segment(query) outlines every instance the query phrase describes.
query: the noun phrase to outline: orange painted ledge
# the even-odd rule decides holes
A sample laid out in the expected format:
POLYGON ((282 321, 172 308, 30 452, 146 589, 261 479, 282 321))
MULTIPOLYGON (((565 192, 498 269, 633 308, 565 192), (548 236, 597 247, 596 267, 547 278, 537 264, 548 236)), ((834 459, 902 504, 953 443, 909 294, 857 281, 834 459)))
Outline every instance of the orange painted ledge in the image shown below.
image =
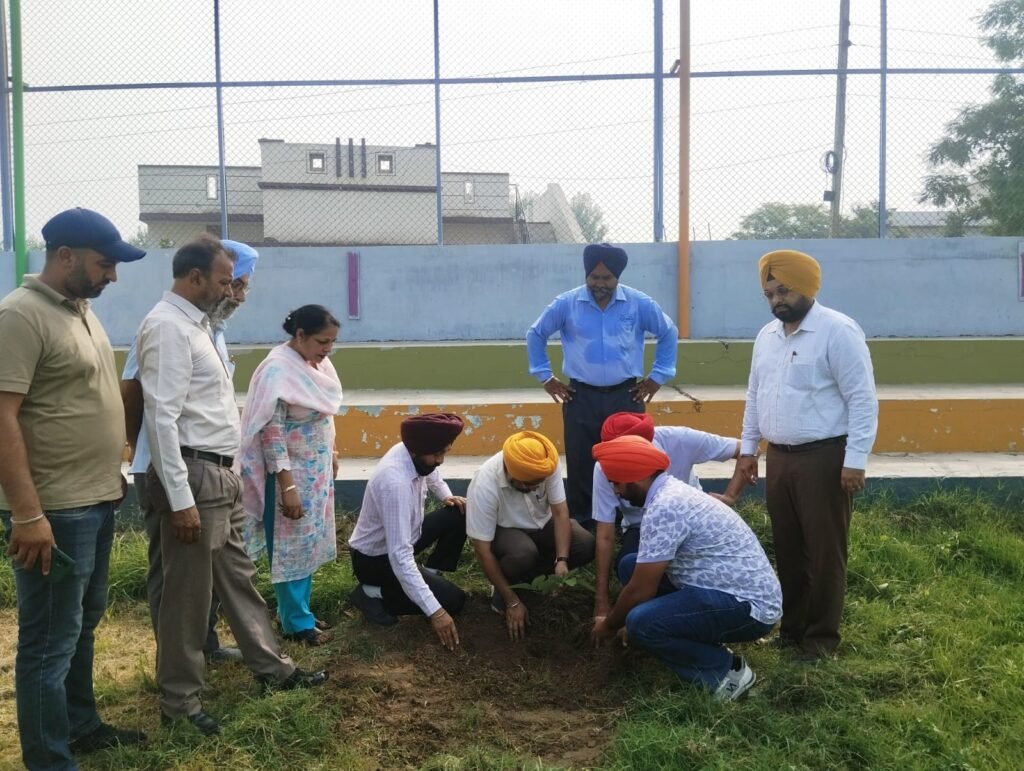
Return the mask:
MULTIPOLYGON (((455 455, 488 455, 498 451, 507 436, 522 429, 542 432, 563 449, 561 405, 517 392, 509 400, 499 391, 463 395, 458 392, 428 394, 435 399, 418 399, 412 393, 374 404, 365 394, 357 403, 348 403, 336 419, 338 452, 347 457, 378 457, 399 440, 399 423, 410 415, 441 411, 458 413, 466 422, 466 429, 453 448, 455 455)), ((1024 389, 1006 389, 972 398, 967 390, 955 390, 944 395, 933 388, 920 389, 908 388, 889 393, 880 390, 879 430, 874 453, 1024 452, 1024 389)), ((647 407, 657 425, 683 425, 727 436, 738 436, 742 422, 743 389, 703 389, 701 394, 662 393, 647 407)))

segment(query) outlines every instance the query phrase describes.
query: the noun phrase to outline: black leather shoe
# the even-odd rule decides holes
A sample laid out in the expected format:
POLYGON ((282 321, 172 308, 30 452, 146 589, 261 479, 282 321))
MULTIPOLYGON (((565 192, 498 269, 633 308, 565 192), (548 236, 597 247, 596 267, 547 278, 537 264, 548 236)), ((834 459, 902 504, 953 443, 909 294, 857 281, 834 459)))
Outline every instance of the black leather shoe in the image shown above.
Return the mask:
MULTIPOLYGON (((209 736, 219 734, 221 730, 218 721, 203 710, 197 713, 180 719, 185 719, 204 735, 209 736)), ((166 726, 175 722, 175 719, 161 713, 161 723, 166 726)))
POLYGON ((367 621, 382 626, 390 626, 398 623, 398 618, 387 611, 381 599, 368 597, 360 583, 348 596, 348 600, 352 605, 360 610, 367 621))
POLYGON ((329 673, 323 670, 311 672, 296 668, 289 677, 281 681, 276 681, 267 676, 261 676, 257 677, 265 692, 270 691, 283 691, 317 687, 324 684, 329 679, 329 673))
POLYGON ((102 722, 98 727, 91 732, 70 742, 70 748, 73 754, 80 755, 121 746, 139 745, 145 743, 147 738, 143 732, 129 729, 120 729, 102 722))

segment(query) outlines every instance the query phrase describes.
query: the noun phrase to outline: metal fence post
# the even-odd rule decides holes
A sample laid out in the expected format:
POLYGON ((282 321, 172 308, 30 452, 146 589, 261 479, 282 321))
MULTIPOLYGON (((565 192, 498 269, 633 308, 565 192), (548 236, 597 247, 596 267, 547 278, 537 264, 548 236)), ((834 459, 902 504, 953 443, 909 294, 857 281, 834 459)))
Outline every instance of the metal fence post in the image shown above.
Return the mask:
POLYGON ((654 230, 653 239, 656 243, 664 240, 664 129, 663 122, 664 118, 663 61, 664 56, 663 25, 663 0, 654 0, 654 111, 653 164, 653 224, 654 230))
POLYGON ((227 202, 226 156, 223 111, 223 93, 221 63, 220 4, 219 0, 214 0, 215 65, 217 133, 218 139, 218 167, 220 219, 220 238, 229 238, 227 202))
POLYGON ((887 61, 888 57, 887 44, 887 0, 880 0, 880 113, 879 136, 879 224, 878 228, 879 238, 887 238, 887 210, 886 197, 887 159, 887 61))
POLYGON ((441 115, 440 92, 439 17, 439 0, 433 0, 434 81, 435 131, 435 169, 436 191, 437 239, 438 246, 444 246, 442 195, 441 148, 441 115))

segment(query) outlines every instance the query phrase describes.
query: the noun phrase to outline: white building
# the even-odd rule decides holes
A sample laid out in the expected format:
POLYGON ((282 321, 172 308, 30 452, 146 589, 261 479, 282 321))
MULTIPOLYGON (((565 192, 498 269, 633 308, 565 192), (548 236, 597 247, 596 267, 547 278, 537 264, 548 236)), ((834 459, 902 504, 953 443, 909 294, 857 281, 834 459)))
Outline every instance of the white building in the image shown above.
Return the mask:
MULTIPOLYGON (((273 139, 262 139, 260 167, 226 167, 228 229, 232 238, 256 244, 327 245, 431 244, 437 241, 435 148, 431 143, 409 147, 367 145, 365 141, 328 144, 291 143, 273 139)), ((551 183, 530 207, 536 221, 528 221, 507 173, 441 172, 441 194, 445 242, 450 244, 583 242, 583 235, 560 186, 551 183)), ((139 165, 140 220, 147 225, 149 242, 173 246, 203 231, 220 235, 220 191, 217 167, 139 165)))

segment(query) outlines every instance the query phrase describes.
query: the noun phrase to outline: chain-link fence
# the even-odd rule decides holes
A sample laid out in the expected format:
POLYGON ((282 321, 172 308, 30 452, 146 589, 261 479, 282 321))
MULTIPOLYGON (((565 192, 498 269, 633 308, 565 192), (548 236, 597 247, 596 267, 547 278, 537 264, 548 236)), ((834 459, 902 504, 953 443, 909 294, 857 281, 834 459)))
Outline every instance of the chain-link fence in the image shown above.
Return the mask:
MULTIPOLYGON (((172 246, 204 230, 259 244, 314 245, 530 243, 679 239, 679 85, 674 64, 680 57, 680 3, 659 0, 487 3, 470 0, 308 0, 288 6, 259 0, 181 0, 175 4, 98 0, 89 4, 36 0, 23 9, 26 217, 30 246, 49 215, 75 204, 100 209, 142 244, 172 246)), ((894 0, 692 3, 689 209, 686 239, 1024 234, 1024 187, 1011 185, 1024 152, 1024 96, 1017 95, 1024 36, 1024 0, 940 0, 926 5, 894 0), (994 27, 982 28, 991 8, 1007 12, 994 27), (1006 49, 997 57, 994 34, 1006 49)), ((8 212, 14 196, 6 185, 1 203, 8 212)))

